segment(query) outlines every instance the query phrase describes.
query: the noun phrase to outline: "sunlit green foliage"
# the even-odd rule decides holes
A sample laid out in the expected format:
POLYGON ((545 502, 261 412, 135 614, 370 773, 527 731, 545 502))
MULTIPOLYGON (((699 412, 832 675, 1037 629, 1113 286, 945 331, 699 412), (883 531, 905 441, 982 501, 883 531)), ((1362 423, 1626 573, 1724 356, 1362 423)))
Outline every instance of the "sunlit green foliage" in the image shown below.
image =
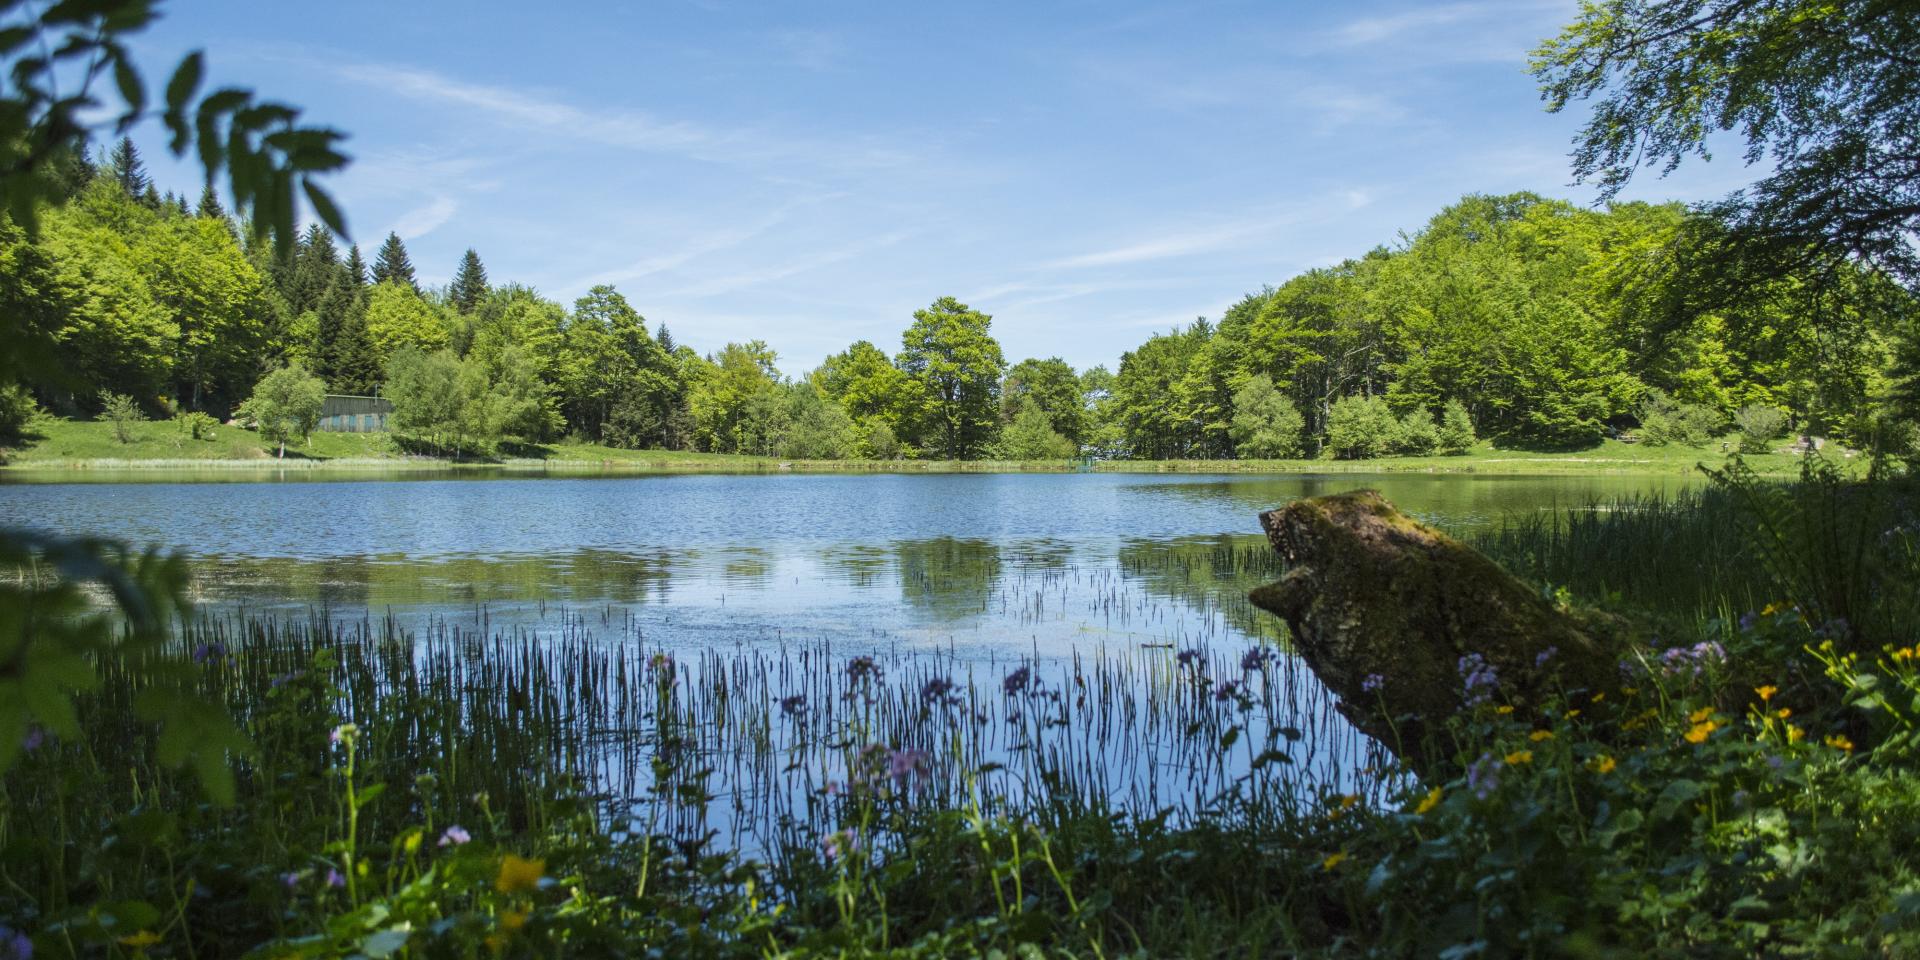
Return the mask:
POLYGON ((898 366, 916 383, 924 413, 923 448, 946 459, 969 459, 979 456, 992 441, 999 425, 1000 379, 1006 366, 998 343, 990 334, 991 317, 945 296, 925 309, 915 311, 913 322, 904 335, 898 366))
POLYGON ((284 458, 286 442, 296 437, 305 440, 318 425, 324 405, 325 384, 298 365, 290 365, 267 374, 256 386, 251 396, 236 412, 238 417, 252 421, 263 439, 279 447, 279 455, 284 458))

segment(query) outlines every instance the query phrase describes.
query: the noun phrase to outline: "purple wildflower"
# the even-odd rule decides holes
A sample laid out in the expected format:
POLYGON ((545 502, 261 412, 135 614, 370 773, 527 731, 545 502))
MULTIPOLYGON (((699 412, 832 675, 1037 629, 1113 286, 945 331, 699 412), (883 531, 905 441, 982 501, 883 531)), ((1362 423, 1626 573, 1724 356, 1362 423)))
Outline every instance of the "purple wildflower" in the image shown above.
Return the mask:
POLYGON ((894 750, 889 752, 887 759, 887 775, 894 780, 916 779, 924 774, 932 756, 924 750, 894 750))
POLYGON ((1223 702, 1233 699, 1239 695, 1241 683, 1236 680, 1230 680, 1218 684, 1213 691, 1213 699, 1217 702, 1223 702))
POLYGON ((1720 645, 1712 641, 1703 641, 1691 646, 1677 646, 1666 649, 1658 658, 1662 672, 1670 676, 1686 675, 1697 678, 1708 668, 1726 661, 1725 651, 1720 645))
POLYGON ((29 727, 21 742, 21 750, 30 753, 35 751, 43 745, 47 735, 40 726, 36 725, 29 727))
POLYGON ((210 661, 215 661, 227 658, 227 650, 223 643, 211 642, 202 642, 196 646, 192 652, 192 658, 195 663, 204 664, 210 661))
POLYGON ((1754 611, 1748 611, 1740 616, 1738 623, 1738 628, 1743 632, 1750 632, 1757 626, 1759 619, 1759 614, 1754 611))
POLYGON ((1499 682, 1497 672, 1479 653, 1469 653, 1458 659, 1457 668, 1463 679, 1463 688, 1468 706, 1477 706, 1488 701, 1499 682))
POLYGON ((1006 695, 1011 696, 1019 694, 1027 690, 1032 681, 1031 668, 1023 666, 1010 674, 1003 680, 1003 689, 1006 695))
POLYGON ((845 855, 859 852, 863 846, 859 836, 851 831, 840 831, 823 838, 821 844, 825 855, 831 860, 836 860, 845 855))
POLYGON ((443 834, 437 844, 442 847, 465 844, 471 841, 471 836, 469 832, 459 825, 451 825, 443 834))
POLYGON ((1375 673, 1370 673, 1362 681, 1361 688, 1363 692, 1372 693, 1380 692, 1384 685, 1384 678, 1381 674, 1375 673))
POLYGON ((924 684, 920 692, 921 699, 925 702, 947 702, 952 696, 956 685, 947 677, 932 677, 924 684))
POLYGON ((1536 668, 1543 668, 1558 654, 1558 650, 1557 646, 1550 646, 1538 654, 1535 659, 1535 664, 1536 668))
POLYGON ((1196 669, 1203 669, 1206 663, 1206 659, 1203 652, 1195 647, 1179 652, 1176 656, 1177 663, 1183 667, 1192 667, 1196 669))
POLYGON ((296 888, 300 881, 301 877, 299 873, 290 871, 282 874, 280 878, 283 885, 289 890, 296 888))
POLYGON ((33 944, 24 932, 18 931, 0 924, 0 960, 31 960, 34 952, 33 944))
POLYGON ((850 681, 857 682, 868 680, 878 681, 882 678, 883 672, 879 664, 870 656, 854 657, 849 663, 846 672, 850 681))
POLYGON ((329 866, 325 878, 325 885, 330 888, 343 888, 345 885, 345 878, 340 872, 329 866))
POLYGON ((1272 651, 1261 648, 1255 648, 1248 651, 1242 658, 1241 665, 1242 672, 1250 672, 1262 670, 1273 657, 1272 651))
POLYGON ((784 714, 791 717, 796 717, 801 715, 805 709, 806 699, 804 695, 796 694, 782 698, 779 702, 779 707, 784 714))
POLYGON ((1468 770, 1468 785, 1477 798, 1484 799, 1499 787, 1499 773, 1502 762, 1489 754, 1483 754, 1468 770))
POLYGON ((357 725, 349 723, 338 726, 332 730, 329 736, 330 743, 338 745, 344 742, 349 742, 358 732, 357 725))

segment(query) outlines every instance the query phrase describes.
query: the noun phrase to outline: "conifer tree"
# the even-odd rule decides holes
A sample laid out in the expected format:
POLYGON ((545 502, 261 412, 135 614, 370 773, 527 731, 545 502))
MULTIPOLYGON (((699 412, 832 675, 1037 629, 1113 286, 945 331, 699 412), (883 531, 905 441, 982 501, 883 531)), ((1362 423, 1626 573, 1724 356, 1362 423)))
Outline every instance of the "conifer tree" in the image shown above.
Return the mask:
POLYGON ((486 272, 475 250, 469 248, 465 253, 448 289, 449 300, 456 310, 463 314, 471 314, 487 296, 488 290, 486 272))
POLYGON ((658 326, 656 340, 664 353, 671 355, 675 350, 675 344, 664 322, 658 326))
POLYGON ((130 137, 123 137, 113 150, 108 161, 109 172, 129 196, 137 200, 144 199, 153 189, 152 181, 146 171, 137 149, 130 137))
POLYGON ((296 316, 317 309, 322 298, 336 281, 345 282, 345 273, 330 231, 316 224, 310 227, 298 242, 290 262, 276 271, 283 295, 292 313, 296 316))
POLYGON ((349 279, 356 289, 364 289, 368 284, 369 276, 367 266, 356 243, 351 246, 345 267, 349 279))
POLYGON ((213 218, 225 218, 226 213, 213 186, 209 183, 204 187, 195 212, 197 216, 213 218))
POLYGON ((373 266, 371 277, 373 283, 377 284, 391 280, 406 284, 418 293, 419 289, 413 266, 402 239, 395 233, 390 233, 380 248, 373 266))

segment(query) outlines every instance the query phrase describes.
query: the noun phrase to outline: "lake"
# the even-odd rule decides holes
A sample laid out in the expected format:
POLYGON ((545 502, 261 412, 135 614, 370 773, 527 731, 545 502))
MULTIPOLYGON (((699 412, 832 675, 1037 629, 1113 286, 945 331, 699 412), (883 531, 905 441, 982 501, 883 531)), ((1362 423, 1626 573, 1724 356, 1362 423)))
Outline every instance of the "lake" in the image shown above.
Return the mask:
MULTIPOLYGON (((715 830, 740 849, 770 849, 774 837, 819 817, 822 785, 854 779, 845 738, 817 733, 857 715, 862 739, 930 756, 951 801, 971 790, 968 771, 996 771, 982 789, 1015 804, 1065 784, 1128 809, 1205 813, 1230 788, 1306 796, 1379 790, 1377 750, 1333 711, 1330 696, 1285 648, 1282 625, 1244 600, 1247 590, 1280 574, 1255 516, 1295 498, 1371 487, 1425 520, 1463 533, 1529 513, 1678 488, 1676 478, 1351 475, 958 474, 954 475, 716 475, 559 479, 416 478, 346 482, 61 482, 0 484, 0 522, 165 545, 192 557, 198 599, 213 619, 243 614, 356 625, 363 639, 397 631, 415 638, 415 660, 439 677, 484 676, 504 663, 520 674, 571 678, 548 685, 556 729, 592 730, 576 760, 609 796, 640 799, 650 827, 696 837, 715 830), (659 763, 665 715, 700 756, 668 773, 659 763), (658 681, 678 692, 669 711, 649 692, 658 681), (954 685, 930 710, 927 690, 954 685)), ((493 685, 448 681, 468 717, 501 710, 493 685)), ((250 669, 257 685, 281 667, 250 669)))

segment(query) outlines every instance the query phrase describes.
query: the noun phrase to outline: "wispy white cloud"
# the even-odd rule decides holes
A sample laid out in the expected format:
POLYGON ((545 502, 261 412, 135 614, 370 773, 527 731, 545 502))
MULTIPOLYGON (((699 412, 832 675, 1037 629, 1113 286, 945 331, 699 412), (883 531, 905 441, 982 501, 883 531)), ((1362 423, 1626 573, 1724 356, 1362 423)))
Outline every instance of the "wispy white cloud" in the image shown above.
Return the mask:
POLYGON ((1421 6, 1389 14, 1364 17, 1348 21, 1330 31, 1328 38, 1337 45, 1364 46, 1402 38, 1438 27, 1551 11, 1565 14, 1574 10, 1574 4, 1568 0, 1470 0, 1465 2, 1421 6))
POLYGON ((725 294, 746 288, 805 274, 836 263, 843 262, 880 249, 898 244, 913 235, 910 231, 899 231, 875 237, 779 264, 708 277, 686 286, 665 292, 659 298, 665 300, 706 298, 725 294))
POLYGON ((1219 224, 1203 228, 1172 233, 1138 242, 1060 258, 1039 264, 1042 269, 1073 269, 1114 266, 1184 257, 1217 250, 1273 229, 1274 223, 1266 220, 1251 220, 1219 224))
POLYGON ((455 215, 460 205, 455 199, 445 196, 437 196, 425 204, 402 213, 390 227, 390 231, 409 241, 425 235, 443 225, 455 215))
POLYGON ((785 223, 796 209, 833 199, 835 195, 807 195, 792 200, 750 222, 707 232, 693 237, 676 240, 674 248, 668 252, 651 254, 622 266, 611 268, 581 278, 569 287, 587 288, 598 285, 628 283, 648 277, 677 270, 704 257, 743 245, 785 223))
POLYGON ((338 76, 406 98, 468 108, 513 128, 622 148, 728 163, 804 163, 849 171, 904 165, 914 158, 910 152, 863 137, 824 139, 782 136, 748 129, 726 129, 682 121, 665 120, 644 112, 628 109, 589 109, 554 96, 538 95, 511 88, 471 82, 416 67, 360 63, 335 67, 338 76))

